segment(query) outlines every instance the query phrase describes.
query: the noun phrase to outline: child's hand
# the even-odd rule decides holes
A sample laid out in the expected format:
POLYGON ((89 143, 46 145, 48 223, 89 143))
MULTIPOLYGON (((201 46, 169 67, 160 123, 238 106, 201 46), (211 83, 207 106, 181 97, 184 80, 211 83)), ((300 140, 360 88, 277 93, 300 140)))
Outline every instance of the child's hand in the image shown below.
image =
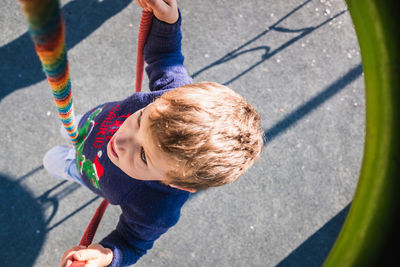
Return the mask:
POLYGON ((100 267, 107 266, 111 264, 113 257, 113 253, 111 249, 105 248, 99 244, 92 244, 87 247, 81 246, 76 246, 68 250, 62 255, 60 267, 69 267, 72 263, 73 260, 82 261, 86 261, 85 267, 100 267))
POLYGON ((178 20, 179 16, 177 4, 176 0, 136 0, 139 6, 140 6, 146 11, 152 11, 155 16, 160 20, 165 22, 171 24, 175 23, 178 20))

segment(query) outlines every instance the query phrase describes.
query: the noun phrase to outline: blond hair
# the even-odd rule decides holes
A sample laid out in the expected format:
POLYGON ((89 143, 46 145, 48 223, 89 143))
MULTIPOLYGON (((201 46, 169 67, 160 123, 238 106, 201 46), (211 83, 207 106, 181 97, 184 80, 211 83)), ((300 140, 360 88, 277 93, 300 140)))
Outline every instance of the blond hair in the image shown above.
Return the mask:
POLYGON ((263 135, 260 126, 260 116, 256 111, 244 98, 227 87, 216 83, 205 82, 186 85, 167 92, 154 102, 155 107, 150 115, 150 129, 153 139, 160 149, 173 159, 178 164, 169 170, 163 183, 193 189, 204 189, 229 183, 239 178, 258 158, 263 146, 263 135))

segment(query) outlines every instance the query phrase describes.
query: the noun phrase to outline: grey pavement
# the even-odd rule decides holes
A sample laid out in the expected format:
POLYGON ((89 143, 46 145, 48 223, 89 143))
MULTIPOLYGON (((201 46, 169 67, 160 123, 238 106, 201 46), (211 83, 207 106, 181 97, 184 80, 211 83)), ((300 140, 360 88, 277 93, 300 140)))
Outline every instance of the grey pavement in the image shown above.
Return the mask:
MULTIPOLYGON (((179 223, 159 239, 154 246, 135 266, 320 266, 329 252, 345 218, 356 186, 363 152, 365 107, 363 77, 358 44, 349 14, 343 0, 303 1, 299 0, 275 1, 204 0, 194 1, 183 0, 179 2, 183 17, 183 49, 187 69, 197 82, 207 80, 226 84, 247 98, 260 112, 267 139, 261 159, 236 183, 195 194, 183 208, 179 223)), ((42 158, 46 151, 56 145, 67 144, 57 132, 60 125, 49 87, 46 82, 26 31, 26 24, 16 0, 3 0, 0 4, 0 194, 1 200, 0 231, 0 266, 57 266, 62 252, 78 243, 86 226, 100 201, 88 190, 73 183, 60 181, 46 173, 42 165, 42 158)), ((134 91, 137 34, 141 11, 133 0, 63 0, 62 4, 66 23, 73 92, 76 113, 82 113, 103 102, 125 98, 134 91)), ((98 241, 114 228, 120 213, 119 207, 109 207, 94 240, 98 241)))

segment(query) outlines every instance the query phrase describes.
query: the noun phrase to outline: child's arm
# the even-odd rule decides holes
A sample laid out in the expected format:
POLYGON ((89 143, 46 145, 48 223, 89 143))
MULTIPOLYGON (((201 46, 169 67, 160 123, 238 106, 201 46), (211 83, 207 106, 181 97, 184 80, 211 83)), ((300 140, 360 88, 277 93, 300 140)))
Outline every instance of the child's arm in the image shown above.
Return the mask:
POLYGON ((165 13, 159 10, 157 12, 155 7, 162 6, 163 0, 149 1, 142 0, 141 2, 145 2, 148 4, 154 2, 151 6, 155 16, 144 48, 144 58, 147 64, 146 71, 149 78, 149 87, 151 91, 156 91, 166 89, 173 89, 192 82, 191 78, 188 74, 183 64, 184 60, 181 50, 181 42, 182 36, 180 28, 182 19, 176 5, 176 0, 165 1, 170 5, 165 4, 170 13, 165 13), (167 23, 175 21, 173 23, 167 23))
MULTIPOLYGON (((110 248, 113 252, 114 257, 110 266, 114 267, 121 266, 129 266, 137 262, 148 250, 152 248, 155 241, 164 233, 177 222, 178 218, 173 213, 168 218, 158 222, 157 218, 151 217, 158 212, 150 209, 152 208, 143 203, 144 207, 140 207, 128 205, 121 205, 122 214, 119 219, 116 229, 99 242, 105 247, 110 248)), ((148 203, 152 201, 150 199, 146 199, 148 203)))

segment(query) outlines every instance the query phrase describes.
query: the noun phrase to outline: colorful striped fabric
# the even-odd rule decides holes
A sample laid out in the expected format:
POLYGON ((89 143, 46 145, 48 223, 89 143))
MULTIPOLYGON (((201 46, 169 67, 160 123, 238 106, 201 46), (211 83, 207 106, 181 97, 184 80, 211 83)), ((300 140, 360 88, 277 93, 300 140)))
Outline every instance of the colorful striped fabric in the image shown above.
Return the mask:
POLYGON ((71 139, 72 143, 76 145, 78 141, 78 131, 75 123, 75 119, 73 109, 73 103, 71 87, 65 41, 65 25, 61 13, 59 0, 19 0, 28 22, 30 35, 34 43, 36 52, 41 62, 48 81, 52 90, 56 106, 63 125, 71 139))

